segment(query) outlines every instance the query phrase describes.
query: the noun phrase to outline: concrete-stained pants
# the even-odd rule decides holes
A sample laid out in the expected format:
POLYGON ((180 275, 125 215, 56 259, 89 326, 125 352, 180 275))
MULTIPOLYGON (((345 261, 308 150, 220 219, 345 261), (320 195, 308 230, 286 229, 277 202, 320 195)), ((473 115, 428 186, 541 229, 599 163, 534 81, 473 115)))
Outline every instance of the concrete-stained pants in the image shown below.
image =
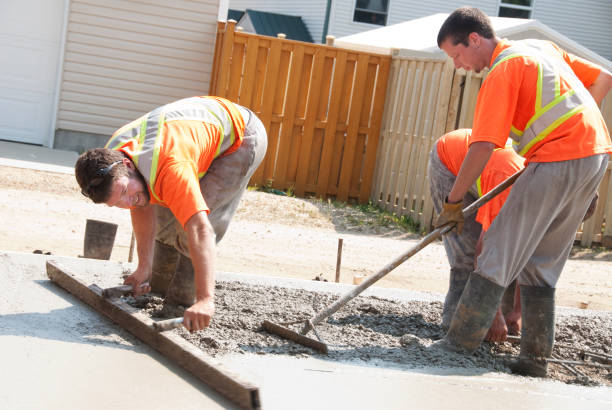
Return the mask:
MULTIPOLYGON (((474 270, 475 250, 482 228, 480 223, 476 222, 474 213, 466 218, 461 236, 457 235, 455 230, 443 236, 443 242, 451 269, 451 276, 456 273, 459 274, 469 274, 474 270)), ((446 197, 451 190, 456 178, 441 161, 437 152, 437 141, 431 150, 428 168, 430 191, 434 207, 437 214, 441 212, 446 197)), ((463 209, 478 199, 473 193, 468 192, 463 201, 463 209)))
MULTIPOLYGON (((246 124, 244 139, 241 145, 236 151, 229 155, 216 158, 211 164, 205 175, 200 180, 200 186, 202 194, 210 210, 208 218, 215 232, 217 243, 222 239, 245 191, 251 177, 263 159, 267 148, 267 134, 264 126, 256 115, 243 107, 239 107, 246 124)), ((186 232, 168 208, 156 205, 157 223, 157 229, 156 240, 168 245, 173 246, 184 255, 189 257, 188 242, 186 232)))
POLYGON ((518 276, 519 284, 528 286, 555 287, 571 249, 578 228, 606 170, 608 162, 608 154, 601 154, 575 160, 544 163, 530 163, 523 174, 517 179, 503 207, 484 236, 483 250, 478 259, 478 267, 476 273, 506 288, 518 276))

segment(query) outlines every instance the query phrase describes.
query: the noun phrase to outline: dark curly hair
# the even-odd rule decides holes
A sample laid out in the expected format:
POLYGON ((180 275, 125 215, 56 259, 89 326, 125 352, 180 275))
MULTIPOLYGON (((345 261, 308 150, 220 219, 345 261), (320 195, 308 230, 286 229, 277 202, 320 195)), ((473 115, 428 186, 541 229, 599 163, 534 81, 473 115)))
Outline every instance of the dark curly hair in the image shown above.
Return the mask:
POLYGON ((469 34, 474 32, 487 39, 491 39, 496 35, 489 17, 483 12, 477 8, 471 7, 461 7, 451 13, 440 28, 437 39, 437 43, 440 48, 443 42, 450 38, 453 45, 462 44, 467 47, 469 45, 468 38, 469 34))
POLYGON ((106 201, 110 195, 111 191, 112 181, 123 176, 127 176, 129 172, 128 168, 120 161, 128 157, 122 152, 105 148, 96 148, 87 151, 80 155, 75 165, 75 176, 83 194, 95 203, 102 203, 106 201))

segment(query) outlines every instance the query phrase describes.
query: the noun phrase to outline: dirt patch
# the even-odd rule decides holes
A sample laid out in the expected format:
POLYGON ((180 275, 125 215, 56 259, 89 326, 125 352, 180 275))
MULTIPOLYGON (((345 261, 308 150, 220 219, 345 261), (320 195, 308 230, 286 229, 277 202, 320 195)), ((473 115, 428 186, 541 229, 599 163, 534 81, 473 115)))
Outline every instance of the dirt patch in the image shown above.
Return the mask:
MULTIPOLYGON (((507 343, 495 344, 483 343, 474 355, 468 356, 427 348, 445 335, 440 327, 442 307, 441 302, 400 302, 374 297, 360 296, 350 302, 328 320, 316 327, 318 332, 330 347, 327 359, 342 362, 361 361, 384 367, 437 368, 464 373, 471 370, 477 373, 491 371, 509 373, 506 363, 510 356, 518 356, 518 345, 507 343)), ((216 312, 210 327, 203 331, 190 335, 184 328, 173 330, 211 355, 220 356, 231 353, 247 353, 303 356, 319 354, 313 350, 262 331, 261 324, 265 318, 277 323, 303 321, 332 303, 339 297, 333 294, 233 282, 218 282, 216 288, 216 312)), ((555 355, 566 360, 594 360, 581 354, 580 348, 610 356, 609 342, 612 338, 612 315, 586 317, 568 316, 557 318, 555 355)), ((567 383, 612 386, 612 373, 609 369, 581 366, 568 370, 555 362, 549 365, 551 378, 567 383)), ((169 311, 164 309, 162 299, 154 296, 144 296, 137 299, 128 298, 128 302, 155 318, 165 318, 182 315, 182 309, 169 311)), ((293 330, 299 330, 299 324, 293 330)))

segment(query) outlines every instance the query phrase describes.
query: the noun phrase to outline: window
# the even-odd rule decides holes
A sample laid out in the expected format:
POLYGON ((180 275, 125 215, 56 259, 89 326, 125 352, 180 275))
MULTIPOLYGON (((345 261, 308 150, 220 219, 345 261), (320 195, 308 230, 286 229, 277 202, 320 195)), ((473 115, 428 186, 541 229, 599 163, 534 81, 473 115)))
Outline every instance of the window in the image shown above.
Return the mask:
POLYGON ((355 10, 354 14, 353 21, 385 26, 386 24, 388 9, 388 0, 356 0, 355 10))
POLYGON ((533 0, 500 0, 499 11, 498 15, 501 17, 522 18, 527 19, 531 18, 531 16, 533 9, 533 0))

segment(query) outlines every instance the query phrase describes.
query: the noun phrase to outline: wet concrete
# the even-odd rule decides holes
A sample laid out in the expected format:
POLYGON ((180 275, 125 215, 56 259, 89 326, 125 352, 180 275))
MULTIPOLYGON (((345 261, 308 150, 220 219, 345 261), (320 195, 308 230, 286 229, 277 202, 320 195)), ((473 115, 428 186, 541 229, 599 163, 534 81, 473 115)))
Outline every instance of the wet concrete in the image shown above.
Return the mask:
MULTIPOLYGON (((14 359, 7 360, 9 372, 16 377, 4 383, 0 398, 0 408, 81 408, 87 398, 87 407, 188 408, 195 402, 184 398, 193 393, 202 409, 225 405, 213 393, 207 392, 153 352, 46 280, 44 269, 45 256, 8 253, 0 253, 0 288, 8 292, 8 300, 0 300, 0 349, 17 352, 14 359), (148 394, 158 399, 141 406, 139 399, 148 394), (40 374, 32 395, 30 389, 32 374, 40 374), (42 386, 39 380, 52 380, 53 389, 42 386), (47 394, 52 398, 50 407, 44 399, 47 394), (131 386, 128 381, 147 378, 131 386), (65 384, 58 381, 57 374, 62 374, 65 384)), ((571 385, 555 381, 524 378, 476 365, 440 368, 433 366, 416 367, 379 358, 368 359, 354 353, 369 350, 375 353, 376 341, 369 343, 368 349, 337 348, 336 357, 315 355, 297 346, 292 354, 286 354, 287 342, 275 339, 268 347, 237 346, 238 350, 203 347, 210 354, 217 350, 215 358, 226 368, 259 386, 263 407, 267 409, 307 408, 336 409, 408 408, 431 409, 447 408, 470 409, 498 408, 517 409, 612 408, 612 388, 571 385)), ((246 287, 261 293, 273 284, 302 293, 313 292, 344 293, 350 285, 226 274, 218 274, 219 285, 229 292, 218 303, 218 313, 222 313, 221 305, 233 309, 223 338, 215 335, 212 340, 230 345, 240 327, 248 327, 252 316, 259 314, 258 310, 230 298, 231 291, 238 294, 246 287)), ((102 287, 116 285, 126 266, 113 262, 61 258, 63 264, 70 263, 102 287)), ((365 294, 370 297, 394 299, 408 303, 439 303, 442 296, 372 288, 365 294)), ((317 310, 328 302, 326 297, 309 303, 308 309, 317 310)), ((381 306, 371 302, 363 316, 376 315, 381 306)), ((405 348, 399 345, 389 349, 392 359, 405 348)), ((200 333, 198 341, 210 336, 211 329, 200 333)), ((341 322, 332 326, 351 327, 350 322, 341 322)), ((227 323, 220 314, 214 322, 227 323)), ((264 341, 270 336, 254 331, 264 341)), ((427 312, 421 319, 426 322, 431 321, 427 312)), ((357 331, 371 333, 374 329, 364 328, 357 331)), ((283 308, 279 303, 277 311, 281 315, 283 308)), ((357 310, 365 305, 357 302, 357 310)))
MULTIPOLYGON (((0 252, 0 396, 0 409, 116 409, 122 408, 139 409, 211 409, 234 408, 232 404, 202 384, 189 374, 49 281, 45 269, 45 256, 0 252)), ((86 260, 74 261, 83 264, 86 260)))

